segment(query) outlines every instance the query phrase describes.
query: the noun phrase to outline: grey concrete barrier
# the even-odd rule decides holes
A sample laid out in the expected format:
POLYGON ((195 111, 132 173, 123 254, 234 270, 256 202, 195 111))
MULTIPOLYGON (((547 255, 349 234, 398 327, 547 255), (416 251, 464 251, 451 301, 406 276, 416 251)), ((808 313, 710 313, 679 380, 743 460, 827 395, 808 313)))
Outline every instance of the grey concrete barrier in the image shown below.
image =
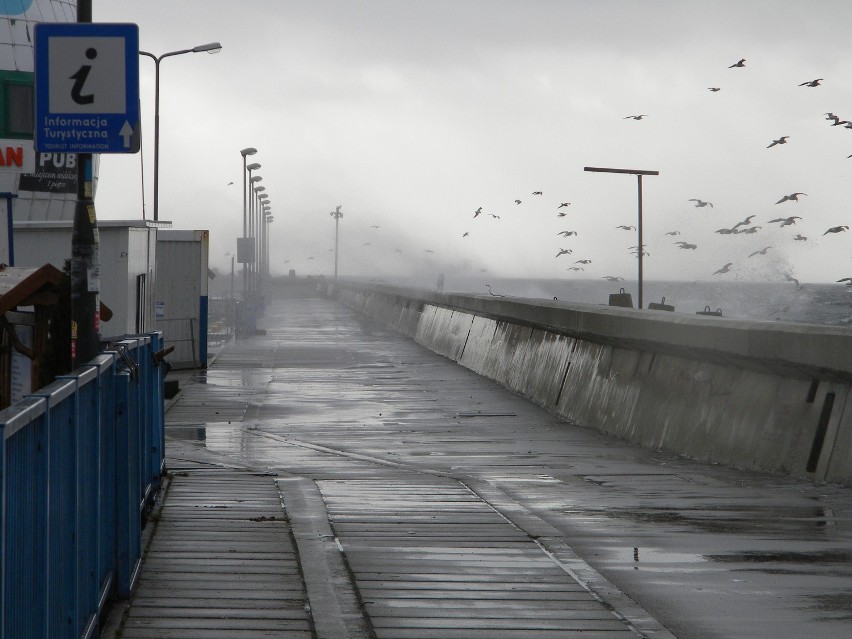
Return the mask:
POLYGON ((603 431, 646 446, 673 451, 711 462, 791 474, 818 480, 852 485, 852 331, 841 327, 744 321, 537 300, 437 293, 414 289, 343 282, 335 286, 339 301, 414 338, 417 342, 521 394, 571 422, 603 431))

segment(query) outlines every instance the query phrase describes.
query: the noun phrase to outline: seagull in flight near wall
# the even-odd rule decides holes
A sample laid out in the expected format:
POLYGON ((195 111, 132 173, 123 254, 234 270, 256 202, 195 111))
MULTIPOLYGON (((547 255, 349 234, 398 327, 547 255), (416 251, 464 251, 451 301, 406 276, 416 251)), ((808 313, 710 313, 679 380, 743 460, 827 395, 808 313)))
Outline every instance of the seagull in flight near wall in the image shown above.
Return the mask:
POLYGON ((734 264, 732 263, 726 263, 725 265, 713 273, 714 275, 727 273, 730 271, 730 267, 734 264))
POLYGON ((813 80, 804 82, 798 86, 815 87, 820 86, 820 83, 825 79, 819 78, 813 80))
POLYGON ((697 245, 695 244, 690 243, 682 241, 681 241, 673 243, 678 245, 682 249, 693 249, 693 250, 697 248, 697 245))
POLYGON ((618 276, 603 276, 603 279, 606 279, 607 281, 614 282, 619 282, 623 281, 623 278, 618 276))
POLYGON ((567 254, 571 254, 573 250, 569 249, 564 249, 564 248, 559 250, 559 251, 555 257, 557 258, 562 255, 567 254))
POLYGON ((781 138, 773 140, 770 145, 767 146, 767 148, 770 148, 777 145, 786 144, 788 139, 791 136, 782 136, 781 138))
POLYGON ((708 201, 704 201, 700 199, 694 198, 688 200, 688 201, 695 202, 695 207, 699 208, 708 206, 713 207, 712 203, 708 201))
POLYGON ((739 61, 729 66, 728 68, 732 68, 745 67, 745 65, 746 59, 740 59, 739 61))
POLYGON ((842 226, 837 226, 829 228, 823 235, 826 235, 830 233, 838 233, 843 232, 849 229, 849 226, 845 225, 840 225, 842 226))
POLYGON ((618 225, 618 226, 614 228, 620 229, 627 230, 633 231, 631 230, 636 230, 636 227, 632 226, 624 225, 618 225))
POLYGON ((666 232, 665 235, 676 236, 680 235, 680 231, 675 230, 675 231, 666 232))
POLYGON ((780 200, 775 203, 778 204, 782 203, 786 201, 794 201, 798 202, 798 197, 801 195, 808 195, 805 193, 800 192, 796 192, 789 195, 783 196, 780 200))
POLYGON ((749 255, 748 257, 752 257, 758 255, 765 255, 768 250, 772 248, 772 246, 768 246, 760 250, 754 252, 749 255))

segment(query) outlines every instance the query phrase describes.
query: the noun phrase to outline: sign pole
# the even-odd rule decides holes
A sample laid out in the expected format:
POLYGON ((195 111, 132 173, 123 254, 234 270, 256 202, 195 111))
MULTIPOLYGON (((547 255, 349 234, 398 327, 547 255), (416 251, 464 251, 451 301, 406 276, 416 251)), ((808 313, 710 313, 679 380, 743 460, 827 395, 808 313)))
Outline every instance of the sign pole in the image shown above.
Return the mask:
MULTIPOLYGON (((81 153, 78 157, 78 174, 77 197, 72 232, 71 293, 72 340, 71 349, 72 370, 79 363, 88 362, 100 352, 100 342, 99 291, 100 287, 99 260, 99 242, 93 190, 93 165, 91 153, 81 153)), ((77 21, 81 23, 92 23, 91 0, 77 0, 77 21)))

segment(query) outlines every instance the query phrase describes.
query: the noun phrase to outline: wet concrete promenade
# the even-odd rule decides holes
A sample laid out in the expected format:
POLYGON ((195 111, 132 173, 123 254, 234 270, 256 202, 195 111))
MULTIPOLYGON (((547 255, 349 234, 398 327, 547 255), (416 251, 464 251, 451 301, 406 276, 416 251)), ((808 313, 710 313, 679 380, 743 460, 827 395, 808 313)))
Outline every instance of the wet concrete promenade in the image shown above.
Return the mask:
POLYGON ((364 322, 347 308, 325 300, 273 300, 259 324, 268 333, 227 345, 208 371, 186 380, 182 394, 166 413, 168 487, 152 523, 137 592, 111 631, 112 636, 178 638, 333 637, 519 639, 634 637, 726 638, 849 637, 852 627, 852 490, 702 464, 674 455, 635 447, 561 420, 524 399, 382 327, 364 322))

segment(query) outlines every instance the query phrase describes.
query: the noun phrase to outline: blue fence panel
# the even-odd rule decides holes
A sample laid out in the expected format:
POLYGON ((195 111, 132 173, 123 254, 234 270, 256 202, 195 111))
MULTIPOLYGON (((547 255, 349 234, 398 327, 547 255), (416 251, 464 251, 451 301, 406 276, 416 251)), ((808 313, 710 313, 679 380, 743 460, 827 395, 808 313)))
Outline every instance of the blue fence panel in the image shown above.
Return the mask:
POLYGON ((162 373, 152 357, 162 342, 161 332, 123 341, 115 352, 105 352, 69 376, 65 376, 0 413, 0 639, 26 636, 41 639, 93 637, 97 634, 99 616, 109 598, 129 596, 140 564, 142 516, 158 486, 163 465, 162 373))
POLYGON ((2 479, 5 488, 3 496, 3 572, 6 589, 2 628, 6 637, 24 636, 33 628, 38 636, 47 636, 47 577, 48 557, 44 550, 47 545, 48 464, 47 459, 47 431, 46 400, 36 398, 26 398, 17 404, 19 411, 16 419, 8 421, 4 426, 5 435, 0 446, 3 450, 2 479))

